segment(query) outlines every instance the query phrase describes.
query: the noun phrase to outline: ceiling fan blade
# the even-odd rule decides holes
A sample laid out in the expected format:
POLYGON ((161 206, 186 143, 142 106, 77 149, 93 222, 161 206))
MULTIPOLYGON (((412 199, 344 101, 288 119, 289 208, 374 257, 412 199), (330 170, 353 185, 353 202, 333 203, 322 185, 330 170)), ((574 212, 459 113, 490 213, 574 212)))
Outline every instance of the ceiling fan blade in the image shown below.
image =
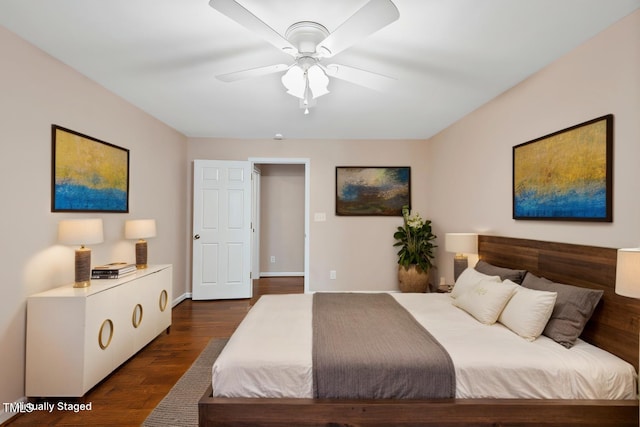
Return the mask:
POLYGON ((344 22, 324 40, 317 47, 316 52, 324 57, 330 57, 349 47, 367 36, 385 27, 399 18, 399 11, 391 0, 371 0, 344 22))
POLYGON ((390 90, 397 80, 391 77, 368 71, 356 68, 338 64, 332 64, 322 67, 328 76, 351 82, 358 85, 382 92, 390 90))
POLYGON ((210 0, 209 5, 213 8, 252 32, 258 35, 271 44, 282 51, 295 57, 299 51, 287 40, 277 32, 237 2, 233 0, 210 0))
POLYGON ((227 82, 232 82, 266 75, 276 73, 281 71, 285 71, 291 66, 286 64, 277 64, 268 66, 249 69, 215 76, 216 78, 222 81, 227 82))

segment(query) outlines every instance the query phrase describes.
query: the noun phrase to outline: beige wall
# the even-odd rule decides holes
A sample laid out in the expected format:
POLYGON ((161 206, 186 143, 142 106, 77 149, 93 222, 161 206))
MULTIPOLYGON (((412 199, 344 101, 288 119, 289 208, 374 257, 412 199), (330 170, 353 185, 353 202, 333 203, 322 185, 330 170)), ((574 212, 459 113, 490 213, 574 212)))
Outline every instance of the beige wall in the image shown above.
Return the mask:
POLYGON ((260 178, 260 272, 270 276, 285 275, 302 275, 304 271, 304 226, 305 204, 305 170, 304 165, 290 164, 262 164, 260 178), (271 262, 271 256, 275 257, 275 263, 271 262))
MULTIPOLYGON (((611 247, 637 247, 640 243, 640 132, 640 12, 635 12, 567 55, 429 140, 429 152, 428 185, 429 213, 433 220, 438 234, 460 231, 469 232, 473 231, 501 235, 611 247), (594 223, 512 220, 512 146, 609 113, 614 114, 614 223, 594 223)), ((439 248, 441 274, 452 280, 452 255, 439 248)))
MULTIPOLYGON (((0 300, 0 402, 14 402, 24 396, 24 377, 26 302, 28 295, 73 282, 74 248, 56 245, 57 221, 68 218, 102 217, 104 221, 105 242, 92 247, 94 264, 118 260, 135 261, 134 242, 124 240, 123 227, 125 219, 151 217, 157 218, 158 236, 149 240, 150 263, 172 263, 174 267, 174 295, 183 295, 186 260, 186 205, 188 200, 185 194, 187 170, 186 138, 78 73, 0 27, 0 51, 2 55, 0 75, 0 126, 2 133, 0 144, 0 181, 2 185, 2 205, 0 227, 2 242, 0 269, 3 275, 0 300), (51 172, 51 124, 57 124, 130 149, 130 214, 88 214, 54 213, 50 212, 51 172)), ((0 407, 0 421, 7 417, 0 407)))
POLYGON ((393 237, 394 229, 402 223, 401 217, 335 217, 335 166, 412 166, 412 202, 414 208, 421 212, 425 211, 427 205, 426 192, 426 146, 424 141, 398 140, 241 140, 189 138, 189 159, 247 160, 252 157, 289 158, 304 158, 310 160, 310 229, 309 234, 310 254, 309 289, 313 291, 336 290, 384 290, 397 289, 396 276, 396 260, 393 237), (313 222, 314 213, 326 213, 326 222, 313 222), (330 270, 335 270, 338 277, 334 280, 329 279, 330 270))

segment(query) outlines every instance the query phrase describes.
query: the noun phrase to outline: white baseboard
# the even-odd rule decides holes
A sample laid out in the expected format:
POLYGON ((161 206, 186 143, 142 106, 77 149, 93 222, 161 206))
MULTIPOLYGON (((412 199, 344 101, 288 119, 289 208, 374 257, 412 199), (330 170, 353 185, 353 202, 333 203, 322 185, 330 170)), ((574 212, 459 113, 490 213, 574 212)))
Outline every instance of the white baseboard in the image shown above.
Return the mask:
POLYGON ((23 397, 12 403, 3 403, 0 407, 0 424, 2 424, 20 413, 21 412, 10 412, 11 406, 17 407, 25 404, 29 401, 27 397, 23 397))
POLYGON ((304 272, 260 272, 260 277, 291 277, 304 276, 304 272))
POLYGON ((172 303, 172 308, 176 306, 180 303, 186 299, 191 299, 193 293, 187 292, 174 299, 172 303))

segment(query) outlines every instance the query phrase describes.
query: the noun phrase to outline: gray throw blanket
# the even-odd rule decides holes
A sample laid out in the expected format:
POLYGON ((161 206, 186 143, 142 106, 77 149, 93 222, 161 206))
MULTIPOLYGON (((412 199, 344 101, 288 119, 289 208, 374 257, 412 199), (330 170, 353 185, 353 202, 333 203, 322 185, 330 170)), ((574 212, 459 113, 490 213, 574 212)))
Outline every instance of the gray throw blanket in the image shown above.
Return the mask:
POLYGON ((392 399, 422 399, 455 397, 455 371, 449 355, 434 337, 428 332, 389 294, 345 293, 315 293, 313 301, 313 375, 314 398, 392 399))

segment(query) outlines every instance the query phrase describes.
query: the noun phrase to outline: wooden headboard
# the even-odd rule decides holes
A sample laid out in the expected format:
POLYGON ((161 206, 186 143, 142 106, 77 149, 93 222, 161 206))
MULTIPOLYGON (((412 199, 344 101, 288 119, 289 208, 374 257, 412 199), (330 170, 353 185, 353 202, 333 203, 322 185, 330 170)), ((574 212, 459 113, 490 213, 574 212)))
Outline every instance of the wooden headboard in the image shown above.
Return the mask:
POLYGON ((480 235, 478 241, 478 250, 480 259, 497 266, 524 269, 538 276, 544 277, 555 282, 588 288, 602 289, 605 293, 580 338, 610 352, 632 364, 638 369, 639 353, 639 338, 640 300, 617 295, 614 291, 617 249, 514 238, 480 235))

